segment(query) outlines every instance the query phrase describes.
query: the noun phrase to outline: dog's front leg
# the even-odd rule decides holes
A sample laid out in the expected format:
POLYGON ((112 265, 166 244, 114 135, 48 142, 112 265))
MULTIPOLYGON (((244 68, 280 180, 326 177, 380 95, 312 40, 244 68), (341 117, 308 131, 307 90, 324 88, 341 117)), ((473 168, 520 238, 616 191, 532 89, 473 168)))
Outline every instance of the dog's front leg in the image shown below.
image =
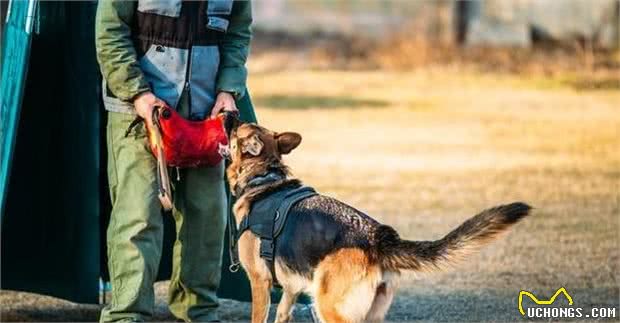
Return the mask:
POLYGON ((267 321, 270 304, 270 281, 258 278, 260 279, 251 279, 252 305, 252 323, 264 323, 267 321))
POLYGON ((260 240, 251 231, 247 231, 239 238, 239 254, 241 263, 247 274, 250 280, 252 297, 252 323, 263 323, 267 321, 270 302, 271 274, 265 260, 260 257, 260 240))
POLYGON ((283 291, 282 297, 277 308, 277 311, 275 323, 285 323, 289 322, 292 318, 292 314, 293 308, 297 298, 298 294, 291 293, 285 287, 283 291))

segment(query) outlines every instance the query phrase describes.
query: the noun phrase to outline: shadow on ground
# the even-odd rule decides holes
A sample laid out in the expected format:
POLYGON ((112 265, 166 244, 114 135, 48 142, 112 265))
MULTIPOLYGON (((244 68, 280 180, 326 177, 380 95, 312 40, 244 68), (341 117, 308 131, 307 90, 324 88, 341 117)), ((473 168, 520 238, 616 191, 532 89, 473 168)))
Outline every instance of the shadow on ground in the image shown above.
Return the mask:
POLYGON ((346 108, 368 107, 375 108, 382 108, 387 106, 388 102, 380 100, 360 99, 356 99, 352 97, 340 96, 315 96, 293 95, 270 95, 266 96, 260 96, 253 99, 256 106, 267 107, 277 109, 295 109, 300 110, 314 108, 323 109, 346 108))

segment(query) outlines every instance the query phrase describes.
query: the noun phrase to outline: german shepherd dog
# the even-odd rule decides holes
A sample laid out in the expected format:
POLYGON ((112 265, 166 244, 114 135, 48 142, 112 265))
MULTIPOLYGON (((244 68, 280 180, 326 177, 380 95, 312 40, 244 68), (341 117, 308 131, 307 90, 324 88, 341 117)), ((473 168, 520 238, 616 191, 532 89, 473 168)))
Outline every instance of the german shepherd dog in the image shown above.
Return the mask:
MULTIPOLYGON (((402 271, 433 271, 449 267, 482 247, 528 214, 531 206, 519 202, 495 207, 484 211, 468 220, 441 239, 434 241, 404 241, 393 228, 382 224, 360 211, 333 198, 321 195, 315 195, 299 202, 291 208, 286 224, 277 240, 274 260, 275 274, 284 291, 277 309, 276 322, 288 322, 292 317, 293 306, 299 293, 307 293, 314 299, 318 317, 324 322, 383 322, 397 288, 397 279, 402 271)), ((301 181, 293 177, 281 157, 297 147, 302 139, 299 134, 291 132, 278 133, 252 123, 237 124, 230 134, 229 156, 231 163, 227 170, 227 177, 237 200, 232 209, 238 226, 251 209, 252 203, 268 193, 286 186, 301 186, 301 181), (248 185, 254 178, 266 176, 271 173, 282 174, 281 178, 257 185, 248 185)), ((274 281, 269 265, 259 254, 260 239, 247 229, 238 240, 240 262, 250 278, 252 298, 252 322, 263 322, 267 320, 270 303, 270 290, 274 281)))

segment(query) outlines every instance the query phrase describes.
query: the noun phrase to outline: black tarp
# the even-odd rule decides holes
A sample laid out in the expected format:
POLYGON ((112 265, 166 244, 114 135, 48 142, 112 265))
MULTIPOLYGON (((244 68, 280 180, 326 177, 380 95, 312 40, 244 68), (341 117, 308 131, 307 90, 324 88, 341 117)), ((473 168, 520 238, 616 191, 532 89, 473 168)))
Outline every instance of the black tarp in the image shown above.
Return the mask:
POLYGON ((97 83, 99 75, 95 60, 92 29, 87 26, 93 26, 95 3, 67 3, 46 1, 40 3, 39 18, 35 24, 25 90, 19 122, 5 209, 2 217, 1 276, 2 288, 38 292, 80 302, 98 302, 99 250, 99 135, 101 124, 97 83))

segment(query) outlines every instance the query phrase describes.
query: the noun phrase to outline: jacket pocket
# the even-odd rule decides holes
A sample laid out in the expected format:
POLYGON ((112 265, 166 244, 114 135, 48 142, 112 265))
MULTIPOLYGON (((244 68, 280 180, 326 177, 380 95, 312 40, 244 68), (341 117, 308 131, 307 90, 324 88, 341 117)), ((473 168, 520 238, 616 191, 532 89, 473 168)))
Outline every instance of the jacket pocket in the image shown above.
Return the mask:
POLYGON ((143 13, 148 13, 166 16, 173 17, 179 17, 181 12, 182 0, 139 0, 137 10, 143 13))
POLYGON ((188 61, 187 59, 188 49, 184 49, 164 46, 153 44, 139 61, 140 66, 146 79, 149 83, 155 95, 165 101, 170 107, 175 108, 182 92, 185 82, 185 77, 188 61))
POLYGON ((206 118, 209 114, 215 101, 216 89, 216 82, 220 59, 218 46, 194 46, 192 50, 192 60, 190 78, 192 115, 189 117, 195 120, 201 120, 206 118))

